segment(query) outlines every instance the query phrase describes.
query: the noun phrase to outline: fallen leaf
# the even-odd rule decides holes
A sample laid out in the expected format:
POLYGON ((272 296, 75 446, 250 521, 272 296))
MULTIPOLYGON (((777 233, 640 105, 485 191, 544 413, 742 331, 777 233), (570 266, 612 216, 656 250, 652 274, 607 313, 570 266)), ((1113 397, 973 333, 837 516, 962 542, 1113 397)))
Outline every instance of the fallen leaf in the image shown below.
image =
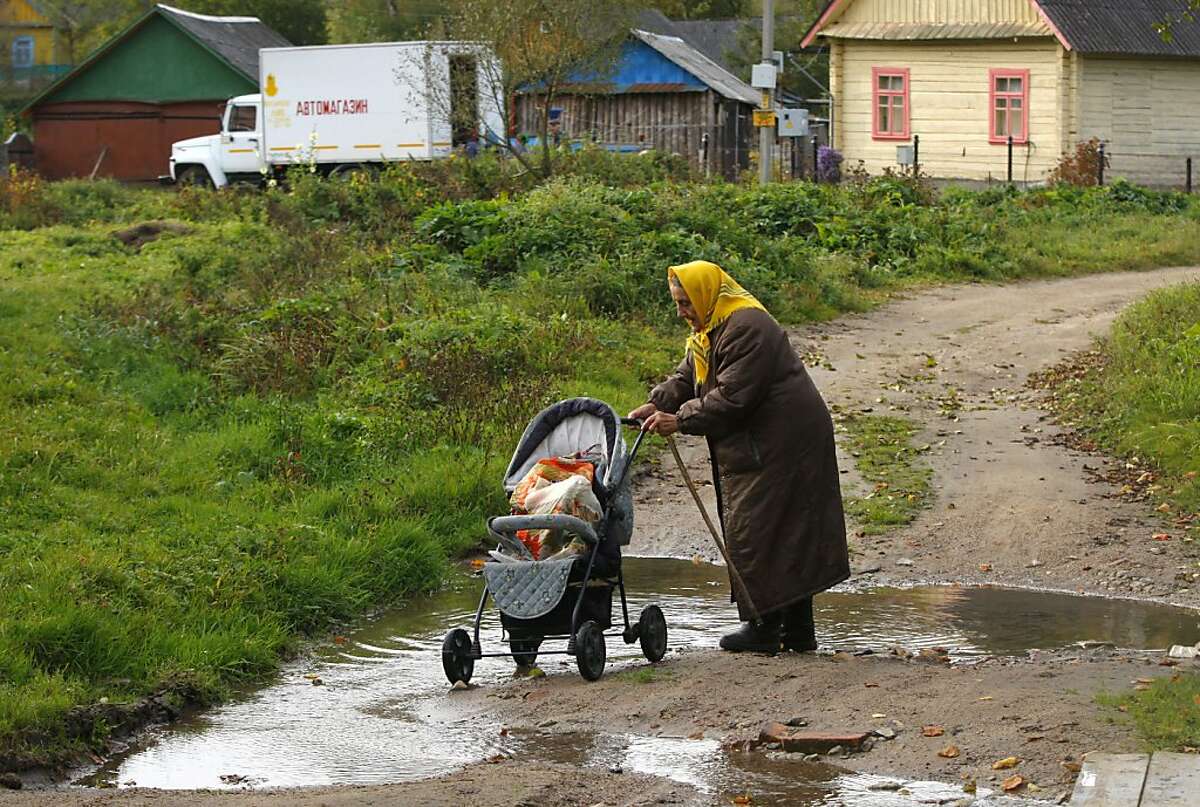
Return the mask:
POLYGON ((955 758, 960 755, 960 751, 958 747, 952 744, 940 750, 937 754, 939 757, 946 758, 955 758))
POLYGON ((483 568, 485 561, 481 559, 473 559, 470 563, 471 568, 474 570, 480 570, 483 568))
POLYGON ((1002 770, 1016 767, 1021 761, 1018 757, 1010 756, 997 761, 992 766, 992 770, 1002 770))
POLYGON ((747 794, 736 795, 732 800, 731 803, 737 805, 748 805, 752 803, 751 797, 747 794))
POLYGON ((344 636, 334 636, 333 640, 335 644, 340 645, 346 644, 349 640, 344 636))
POLYGON ((1139 684, 1149 684, 1153 683, 1153 678, 1138 678, 1132 683, 1139 684))
POLYGON ((703 739, 705 734, 703 730, 697 730, 688 735, 688 740, 698 740, 703 739))
POLYGON ((1200 694, 1197 694, 1193 696, 1193 700, 1196 705, 1200 706, 1200 694))
POLYGON ((988 563, 980 563, 978 569, 982 572, 988 572, 992 571, 992 564, 988 563))
POLYGON ((1152 539, 1156 541, 1167 541, 1171 540, 1171 536, 1166 533, 1156 533, 1152 535, 1152 539))
POLYGON ((941 736, 945 733, 943 727, 936 725, 927 725, 922 728, 922 734, 927 737, 936 737, 941 736))
POLYGON ((963 789, 964 793, 970 794, 974 795, 977 791, 977 785, 976 780, 972 779, 967 781, 963 785, 963 789))
POLYGON ((1118 711, 1125 713, 1129 712, 1128 711, 1128 706, 1126 705, 1122 704, 1117 707, 1118 711))
POLYGON ((499 731, 500 736, 508 736, 510 730, 506 727, 502 727, 499 731))
POLYGON ((868 682, 863 685, 867 688, 878 688, 880 685, 877 683, 868 682))
POLYGON ((989 701, 993 700, 993 696, 983 696, 977 699, 980 701, 989 701))
POLYGON ((1003 781, 1001 785, 1002 789, 1006 792, 1011 792, 1021 787, 1025 782, 1024 778, 1018 774, 1014 774, 1003 781))
POLYGON ((1062 761, 1060 764, 1063 768, 1072 773, 1079 773, 1082 767, 1081 763, 1074 761, 1062 761))
POLYGON ((1164 502, 1155 509, 1159 512, 1165 513, 1170 512, 1171 508, 1170 504, 1164 502))
POLYGON ((874 713, 871 715, 872 719, 881 719, 886 718, 887 715, 883 713, 874 713))

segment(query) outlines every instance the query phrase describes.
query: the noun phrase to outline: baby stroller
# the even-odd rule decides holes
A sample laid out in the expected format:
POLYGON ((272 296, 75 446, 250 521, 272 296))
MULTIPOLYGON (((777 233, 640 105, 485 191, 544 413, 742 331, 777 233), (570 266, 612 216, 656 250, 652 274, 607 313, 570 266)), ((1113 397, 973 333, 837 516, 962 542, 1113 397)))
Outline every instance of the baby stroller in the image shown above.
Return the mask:
POLYGON ((473 634, 459 627, 446 634, 442 650, 443 669, 450 683, 470 681, 476 659, 509 656, 520 666, 532 666, 539 653, 574 655, 581 675, 591 682, 601 677, 606 661, 605 637, 620 635, 626 644, 639 642, 644 656, 653 663, 663 659, 667 645, 667 626, 660 607, 648 604, 631 625, 621 567, 621 547, 629 544, 633 527, 633 504, 628 472, 644 436, 641 431, 628 454, 621 426, 641 427, 639 421, 620 418, 610 405, 592 398, 573 398, 554 404, 537 415, 525 430, 504 476, 503 487, 510 495, 539 459, 599 451, 592 488, 603 509, 600 520, 595 525, 575 516, 563 514, 499 516, 488 519, 488 532, 502 544, 513 541, 519 530, 562 529, 582 539, 586 550, 572 557, 536 561, 486 562, 482 569, 485 584, 474 619, 473 634), (479 640, 482 615, 489 594, 499 610, 508 652, 483 652, 479 640), (624 626, 620 634, 604 632, 611 629, 612 589, 619 590, 624 626), (565 651, 542 651, 543 641, 566 638, 565 651))

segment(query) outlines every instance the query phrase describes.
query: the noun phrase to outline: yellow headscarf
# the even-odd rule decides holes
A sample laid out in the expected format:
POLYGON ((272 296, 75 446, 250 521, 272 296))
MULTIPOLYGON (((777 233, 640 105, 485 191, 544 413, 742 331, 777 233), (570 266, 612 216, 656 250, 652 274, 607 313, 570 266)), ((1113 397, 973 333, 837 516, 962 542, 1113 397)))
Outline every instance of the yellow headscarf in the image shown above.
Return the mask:
POLYGON ((710 347, 709 331, 722 324, 733 312, 746 308, 766 309, 757 299, 743 288, 718 266, 708 261, 693 261, 685 264, 669 267, 668 276, 678 280, 703 323, 701 330, 695 331, 688 337, 687 346, 692 355, 695 379, 698 386, 705 381, 708 371, 710 347))

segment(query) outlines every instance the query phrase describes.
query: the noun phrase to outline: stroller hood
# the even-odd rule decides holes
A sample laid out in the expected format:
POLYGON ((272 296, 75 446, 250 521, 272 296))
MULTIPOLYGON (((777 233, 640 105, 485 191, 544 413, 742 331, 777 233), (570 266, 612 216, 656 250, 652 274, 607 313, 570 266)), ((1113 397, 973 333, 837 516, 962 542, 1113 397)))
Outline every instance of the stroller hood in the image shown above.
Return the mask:
POLYGON ((620 417, 612 407, 597 399, 581 397, 561 401, 546 408, 531 420, 519 442, 505 474, 504 489, 511 493, 537 461, 546 457, 569 456, 578 452, 598 448, 604 460, 596 469, 597 479, 609 493, 622 478, 627 462, 627 450, 621 431, 620 417))

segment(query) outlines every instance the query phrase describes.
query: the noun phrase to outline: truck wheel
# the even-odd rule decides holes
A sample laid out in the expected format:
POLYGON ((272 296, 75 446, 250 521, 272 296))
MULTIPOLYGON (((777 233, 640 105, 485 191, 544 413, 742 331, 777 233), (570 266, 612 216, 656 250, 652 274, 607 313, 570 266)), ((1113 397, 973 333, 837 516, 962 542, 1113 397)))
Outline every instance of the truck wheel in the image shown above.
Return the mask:
POLYGON ((330 172, 330 178, 341 181, 351 181, 355 175, 361 175, 368 181, 374 178, 374 174, 369 165, 362 163, 344 163, 334 167, 330 172))
POLYGON ((205 168, 199 165, 193 165, 185 167, 178 172, 177 184, 181 186, 207 188, 212 188, 213 184, 210 176, 205 168))

